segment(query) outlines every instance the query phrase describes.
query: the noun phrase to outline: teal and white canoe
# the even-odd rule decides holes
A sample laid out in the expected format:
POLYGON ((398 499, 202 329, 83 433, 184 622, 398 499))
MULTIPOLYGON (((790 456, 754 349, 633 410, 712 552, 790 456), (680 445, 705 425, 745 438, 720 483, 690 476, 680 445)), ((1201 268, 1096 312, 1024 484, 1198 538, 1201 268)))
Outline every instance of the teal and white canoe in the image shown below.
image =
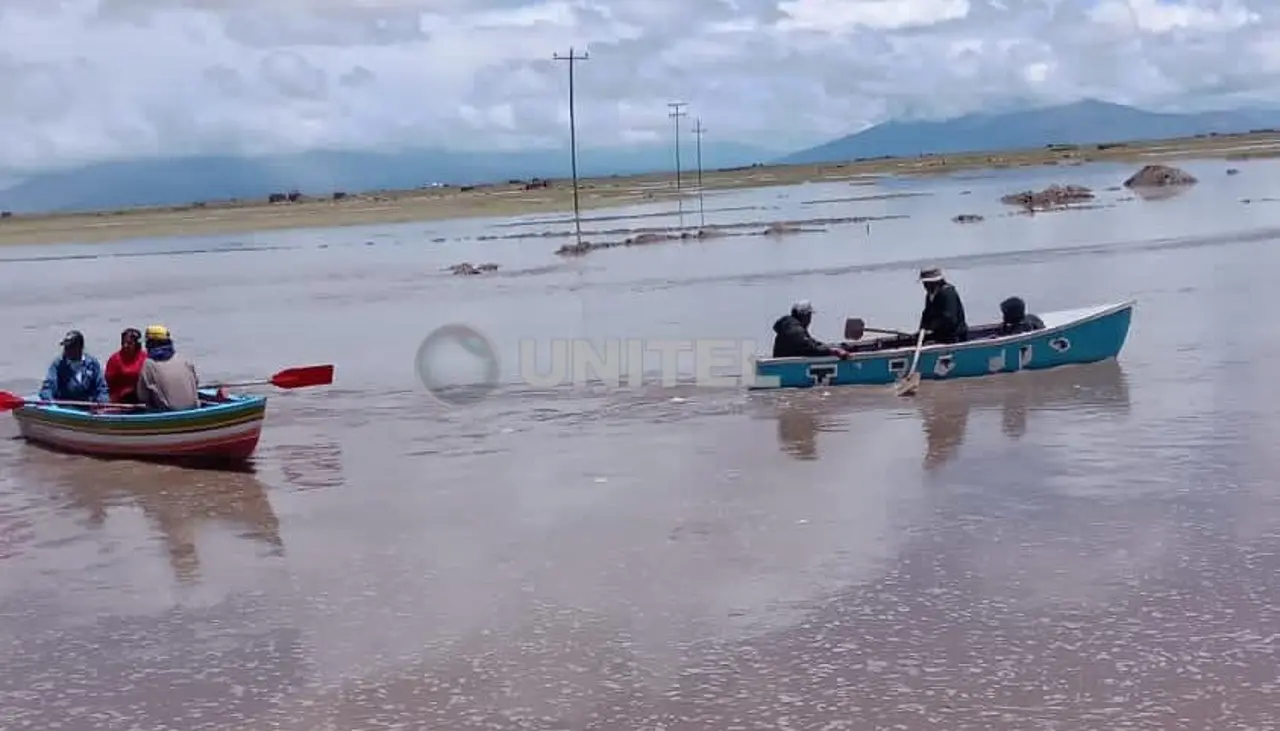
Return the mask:
MULTIPOLYGON (((1074 364, 1086 364, 1117 358, 1126 340, 1136 300, 1040 314, 1046 328, 1034 331, 999 337, 999 324, 971 327, 969 339, 964 343, 927 345, 921 351, 918 371, 922 380, 945 380, 976 377, 1027 370, 1039 370, 1074 364)), ((892 336, 847 344, 853 352, 846 361, 832 356, 801 358, 756 358, 753 389, 806 388, 821 386, 888 385, 905 376, 910 366, 915 347, 915 338, 892 336)))

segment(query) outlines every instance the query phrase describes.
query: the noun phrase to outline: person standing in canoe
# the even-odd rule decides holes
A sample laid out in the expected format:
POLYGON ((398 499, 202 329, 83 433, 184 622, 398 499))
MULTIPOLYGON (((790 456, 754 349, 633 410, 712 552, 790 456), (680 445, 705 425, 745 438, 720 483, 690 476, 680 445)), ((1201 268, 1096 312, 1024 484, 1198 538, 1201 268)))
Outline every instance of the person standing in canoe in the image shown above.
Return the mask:
POLYGON ((79 330, 70 330, 64 337, 61 343, 63 350, 62 354, 50 364, 39 393, 39 398, 44 401, 80 401, 104 404, 109 401, 109 393, 101 365, 97 359, 85 352, 85 338, 79 330))
POLYGON ((813 308, 810 302, 803 300, 793 304, 789 314, 778 319, 772 328, 776 332, 772 354, 773 358, 794 357, 816 357, 835 356, 843 359, 849 356, 848 352, 839 347, 821 342, 811 336, 808 330, 812 320, 813 308))
POLYGON ((146 328, 145 335, 146 357, 142 364, 137 387, 138 401, 153 410, 174 411, 193 409, 199 407, 198 378, 194 364, 184 356, 176 354, 168 327, 161 325, 151 325, 146 328))
POLYGON ((968 340, 968 329, 964 308, 960 297, 955 287, 945 279, 941 270, 935 267, 922 269, 919 274, 919 279, 926 292, 926 302, 920 320, 920 329, 926 332, 925 343, 959 343, 968 340))
POLYGON ((137 387, 142 367, 147 355, 142 346, 142 333, 134 328, 127 328, 121 334, 121 345, 119 351, 111 355, 106 363, 105 374, 111 402, 134 404, 138 403, 137 387))

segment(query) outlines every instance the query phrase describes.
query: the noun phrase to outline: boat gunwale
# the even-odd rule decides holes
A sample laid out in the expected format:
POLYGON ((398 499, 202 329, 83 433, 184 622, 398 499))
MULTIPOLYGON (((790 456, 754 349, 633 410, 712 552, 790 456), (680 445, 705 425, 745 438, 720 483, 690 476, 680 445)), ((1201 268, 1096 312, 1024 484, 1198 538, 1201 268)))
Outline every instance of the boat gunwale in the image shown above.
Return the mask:
MULTIPOLYGON (((97 424, 106 425, 149 425, 165 426, 200 420, 233 420, 259 411, 264 415, 268 397, 260 395, 228 395, 228 401, 206 405, 196 409, 158 412, 146 411, 115 413, 95 413, 77 408, 50 404, 30 404, 21 406, 13 411, 15 419, 32 419, 56 422, 60 426, 67 428, 97 424)), ((201 397, 212 397, 216 391, 200 389, 201 397)))
MULTIPOLYGON (((1117 303, 1045 313, 1042 317, 1062 312, 1087 312, 1081 316, 1053 326, 1031 331, 956 343, 935 343, 921 347, 921 355, 932 352, 952 352, 990 346, 1001 347, 1067 330, 1136 307, 1136 297, 1117 303)), ((913 355, 916 347, 907 345, 899 348, 851 353, 846 359, 831 355, 810 357, 806 356, 755 359, 756 366, 795 363, 816 363, 861 361, 889 359, 913 355)))

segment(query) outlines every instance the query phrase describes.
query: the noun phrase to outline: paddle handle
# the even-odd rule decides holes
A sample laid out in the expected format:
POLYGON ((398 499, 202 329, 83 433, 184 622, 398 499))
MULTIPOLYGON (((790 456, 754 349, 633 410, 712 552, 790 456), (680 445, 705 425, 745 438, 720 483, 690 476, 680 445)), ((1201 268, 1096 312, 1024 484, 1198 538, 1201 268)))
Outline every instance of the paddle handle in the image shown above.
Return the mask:
POLYGON ((926 334, 925 330, 921 329, 918 335, 911 366, 906 376, 908 378, 915 373, 918 366, 923 344, 926 334))
POLYGON ((890 335, 901 337, 911 337, 911 333, 889 329, 884 329, 869 327, 862 328, 867 332, 890 335))
POLYGON ((917 371, 926 331, 922 328, 919 333, 911 365, 909 370, 902 380, 895 384, 895 389, 898 396, 906 396, 912 394, 918 386, 920 380, 917 371))
POLYGON ((271 385, 273 382, 269 379, 254 380, 234 382, 209 384, 200 386, 203 389, 209 389, 213 390, 233 388, 241 388, 254 386, 271 385))
POLYGON ((142 408, 144 405, 129 403, 114 403, 110 402, 102 403, 90 401, 54 400, 24 399, 22 404, 32 406, 57 406, 91 408, 111 408, 134 409, 142 408))

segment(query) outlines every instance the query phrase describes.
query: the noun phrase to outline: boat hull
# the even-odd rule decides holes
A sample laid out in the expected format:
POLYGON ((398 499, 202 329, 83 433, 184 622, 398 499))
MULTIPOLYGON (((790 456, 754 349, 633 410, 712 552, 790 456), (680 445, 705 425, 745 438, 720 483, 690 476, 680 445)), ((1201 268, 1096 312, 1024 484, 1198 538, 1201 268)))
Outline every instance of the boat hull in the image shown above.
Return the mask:
POLYGON ((173 412, 137 412, 93 413, 69 407, 38 405, 26 405, 13 411, 20 433, 27 441, 60 451, 101 457, 200 462, 245 462, 255 453, 265 418, 266 398, 261 396, 228 396, 224 401, 214 401, 214 392, 202 391, 202 398, 211 399, 198 409, 173 412))
MULTIPOLYGON (((972 339, 964 343, 929 345, 922 349, 918 369, 922 380, 951 380, 1027 370, 1040 370, 1064 365, 1093 363, 1117 357, 1125 344, 1136 300, 1126 302, 1044 314, 1045 329, 1008 336, 972 339)), ((816 386, 881 385, 890 384, 904 376, 910 368, 915 344, 897 346, 900 341, 893 341, 894 347, 856 352, 845 361, 835 357, 799 358, 761 358, 756 360, 754 389, 807 388, 816 386)))

